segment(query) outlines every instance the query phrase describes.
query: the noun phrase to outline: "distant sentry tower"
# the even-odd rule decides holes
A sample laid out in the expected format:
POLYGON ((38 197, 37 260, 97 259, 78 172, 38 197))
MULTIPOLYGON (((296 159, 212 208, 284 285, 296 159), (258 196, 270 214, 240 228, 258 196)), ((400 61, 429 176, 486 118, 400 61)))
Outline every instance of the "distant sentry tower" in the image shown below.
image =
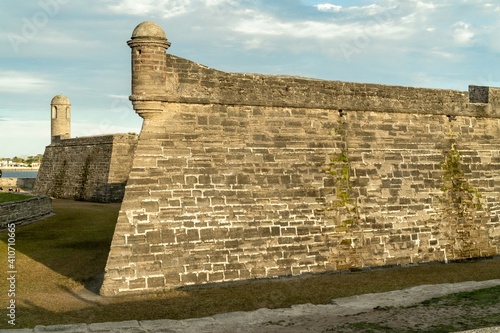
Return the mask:
POLYGON ((66 139, 70 138, 70 125, 71 105, 69 100, 66 96, 62 95, 57 95, 52 99, 51 104, 51 144, 62 139, 66 139))

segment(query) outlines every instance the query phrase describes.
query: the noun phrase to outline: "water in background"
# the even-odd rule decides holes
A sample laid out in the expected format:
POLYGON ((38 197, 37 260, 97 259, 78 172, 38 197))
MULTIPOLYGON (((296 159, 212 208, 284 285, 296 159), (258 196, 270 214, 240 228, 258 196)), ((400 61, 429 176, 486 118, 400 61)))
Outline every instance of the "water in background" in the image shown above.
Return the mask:
POLYGON ((38 171, 36 170, 17 171, 11 170, 2 170, 2 178, 36 178, 37 176, 38 171))

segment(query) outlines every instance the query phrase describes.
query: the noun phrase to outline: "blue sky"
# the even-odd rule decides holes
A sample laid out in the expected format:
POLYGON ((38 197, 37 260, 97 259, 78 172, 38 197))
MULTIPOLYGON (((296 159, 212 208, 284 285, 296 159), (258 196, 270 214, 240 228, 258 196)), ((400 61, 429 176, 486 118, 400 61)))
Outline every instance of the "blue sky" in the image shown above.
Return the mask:
POLYGON ((322 79, 465 90, 469 84, 500 86, 500 3, 495 0, 382 0, 378 1, 348 0, 266 0, 104 0, 40 0, 14 1, 0 0, 0 157, 41 154, 50 142, 50 99, 61 92, 72 101, 72 136, 81 136, 123 132, 140 132, 141 118, 134 113, 128 100, 130 92, 130 50, 126 43, 136 25, 145 20, 155 21, 163 27, 172 45, 167 52, 225 71, 296 75, 322 79))

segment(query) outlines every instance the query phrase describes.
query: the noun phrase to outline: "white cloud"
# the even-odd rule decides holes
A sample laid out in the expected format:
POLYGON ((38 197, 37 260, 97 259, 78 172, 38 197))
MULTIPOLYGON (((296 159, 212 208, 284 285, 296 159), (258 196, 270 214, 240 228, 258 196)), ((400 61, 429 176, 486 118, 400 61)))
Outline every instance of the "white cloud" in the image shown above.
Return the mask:
POLYGON ((170 18, 186 14, 195 11, 201 7, 218 7, 222 5, 231 5, 237 2, 233 0, 144 0, 140 1, 130 0, 118 0, 113 4, 107 7, 113 12, 121 14, 141 16, 150 15, 157 15, 164 18, 170 18))
MULTIPOLYGON (((412 32, 412 28, 397 23, 397 16, 388 11, 383 15, 377 15, 364 20, 316 20, 312 19, 291 21, 279 18, 268 13, 251 10, 245 10, 234 18, 232 31, 245 35, 241 39, 245 48, 250 49, 282 50, 287 49, 292 52, 298 52, 315 50, 314 52, 349 61, 352 55, 357 55, 370 50, 370 46, 380 48, 387 44, 387 41, 405 40, 412 32)), ((349 7, 352 12, 366 12, 380 9, 381 7, 366 6, 362 7, 349 7)))
POLYGON ((436 9, 437 7, 437 5, 435 3, 426 1, 415 1, 415 7, 418 9, 426 9, 424 10, 436 9))
POLYGON ((385 7, 374 4, 369 5, 365 6, 352 6, 344 7, 339 5, 335 5, 330 3, 324 3, 318 4, 313 6, 320 12, 334 13, 345 13, 352 14, 358 16, 367 16, 379 14, 383 12, 390 11, 392 12, 396 10, 396 6, 385 7))
POLYGON ((346 11, 364 15, 375 15, 385 11, 390 11, 394 9, 391 9, 387 8, 374 4, 370 4, 372 5, 364 6, 351 6, 346 8, 346 11))
POLYGON ((116 13, 141 16, 153 14, 157 13, 166 18, 177 16, 188 12, 192 2, 191 0, 145 0, 141 1, 129 0, 121 0, 107 8, 116 13))
POLYGON ((329 3, 325 3, 321 4, 317 4, 313 6, 318 10, 322 12, 345 13, 352 13, 358 15, 374 15, 390 9, 383 7, 376 4, 373 4, 365 6, 352 6, 344 7, 340 5, 337 5, 329 3))
POLYGON ((313 7, 316 7, 319 11, 326 12, 340 12, 342 8, 342 6, 332 4, 328 3, 324 3, 322 4, 317 4, 313 7))
POLYGON ((469 44, 472 40, 474 36, 474 32, 472 32, 471 26, 468 24, 464 22, 460 21, 461 22, 458 22, 453 25, 454 29, 454 39, 458 44, 462 44, 464 45, 469 44))
POLYGON ((27 73, 15 71, 0 71, 0 92, 17 93, 30 93, 34 91, 46 90, 54 83, 45 79, 34 74, 27 73))
POLYGON ((262 13, 252 10, 243 11, 245 17, 240 18, 232 29, 233 31, 250 35, 260 35, 277 36, 282 35, 291 29, 292 29, 292 22, 281 22, 275 18, 268 14, 262 13))
POLYGON ((204 2, 206 6, 211 7, 223 5, 235 5, 237 2, 234 0, 205 0, 201 1, 204 2))

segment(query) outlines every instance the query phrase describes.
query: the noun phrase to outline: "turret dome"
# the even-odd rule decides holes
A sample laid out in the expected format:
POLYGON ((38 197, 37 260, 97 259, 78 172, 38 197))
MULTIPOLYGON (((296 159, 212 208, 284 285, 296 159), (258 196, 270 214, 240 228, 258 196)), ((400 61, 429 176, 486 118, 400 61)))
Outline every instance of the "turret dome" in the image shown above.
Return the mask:
POLYGON ((51 101, 51 104, 68 104, 69 106, 70 102, 69 99, 65 96, 61 94, 60 95, 56 95, 51 101))
POLYGON ((167 39, 166 35, 164 31, 159 25, 154 22, 149 21, 145 21, 145 22, 140 23, 134 30, 132 34, 132 39, 137 38, 144 38, 144 37, 148 38, 163 39, 163 40, 167 39))

